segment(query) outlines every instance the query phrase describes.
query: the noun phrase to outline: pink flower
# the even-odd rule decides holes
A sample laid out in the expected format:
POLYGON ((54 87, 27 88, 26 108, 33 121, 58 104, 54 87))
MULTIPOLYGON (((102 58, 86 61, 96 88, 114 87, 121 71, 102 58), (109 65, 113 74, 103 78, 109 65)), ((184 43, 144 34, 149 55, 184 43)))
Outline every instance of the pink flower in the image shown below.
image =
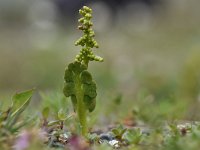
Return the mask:
POLYGON ((29 145, 30 135, 27 131, 23 131, 19 136, 15 143, 14 148, 14 150, 26 150, 24 149, 28 148, 29 145))

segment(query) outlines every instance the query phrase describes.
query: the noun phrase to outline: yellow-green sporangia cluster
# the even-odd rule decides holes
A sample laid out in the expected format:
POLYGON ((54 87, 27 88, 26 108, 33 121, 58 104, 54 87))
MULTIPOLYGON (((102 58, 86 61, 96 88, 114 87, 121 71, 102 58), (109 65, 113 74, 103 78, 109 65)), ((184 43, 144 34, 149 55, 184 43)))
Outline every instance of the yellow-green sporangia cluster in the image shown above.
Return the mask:
POLYGON ((79 10, 79 12, 83 17, 78 20, 81 25, 77 27, 79 28, 78 29, 83 31, 83 36, 75 42, 75 45, 78 46, 78 45, 82 46, 82 48, 79 54, 77 55, 75 60, 88 66, 89 61, 97 61, 102 62, 103 60, 104 59, 100 57, 93 54, 92 49, 93 47, 97 48, 99 47, 97 42, 94 39, 95 34, 92 28, 93 24, 91 21, 92 15, 92 9, 86 6, 83 7, 83 8, 79 10))

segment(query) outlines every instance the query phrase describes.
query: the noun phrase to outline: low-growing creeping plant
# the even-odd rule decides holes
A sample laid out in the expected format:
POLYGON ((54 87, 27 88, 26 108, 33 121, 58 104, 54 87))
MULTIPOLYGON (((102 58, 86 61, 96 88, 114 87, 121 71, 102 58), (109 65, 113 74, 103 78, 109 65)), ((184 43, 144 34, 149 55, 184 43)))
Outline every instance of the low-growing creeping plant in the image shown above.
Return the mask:
POLYGON ((97 61, 102 62, 103 58, 100 57, 93 54, 92 49, 93 47, 97 48, 99 47, 97 43, 94 39, 95 34, 92 28, 93 24, 91 21, 92 15, 92 9, 86 6, 83 6, 83 8, 79 10, 80 15, 84 16, 78 20, 81 25, 77 27, 80 31, 81 29, 83 33, 83 36, 75 42, 76 47, 77 46, 79 45, 83 47, 82 48, 80 52, 76 57, 74 62, 69 64, 66 70, 65 71, 64 80, 65 80, 63 92, 66 97, 71 97, 71 100, 73 104, 74 110, 77 114, 81 129, 81 133, 84 137, 86 135, 88 131, 87 126, 87 121, 86 119, 87 115, 87 111, 91 112, 95 109, 97 92, 96 91, 96 84, 93 79, 91 74, 88 71, 88 65, 90 61, 97 61))

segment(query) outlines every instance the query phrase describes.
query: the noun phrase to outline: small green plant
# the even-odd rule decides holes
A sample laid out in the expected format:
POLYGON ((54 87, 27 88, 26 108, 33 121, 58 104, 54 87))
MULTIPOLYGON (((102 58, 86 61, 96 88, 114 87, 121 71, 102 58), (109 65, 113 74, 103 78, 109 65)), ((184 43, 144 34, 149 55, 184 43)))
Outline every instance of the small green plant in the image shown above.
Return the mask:
POLYGON ((121 125, 117 126, 116 128, 112 129, 112 133, 115 135, 113 136, 119 140, 122 140, 123 136, 127 130, 127 128, 125 128, 121 125))
POLYGON ((128 142, 130 144, 136 144, 136 145, 140 143, 142 139, 142 135, 143 136, 141 131, 138 127, 137 129, 131 129, 127 130, 126 135, 125 133, 125 138, 128 142))
POLYGON ((2 111, 0 110, 0 147, 7 143, 9 143, 9 138, 13 138, 16 133, 23 127, 28 123, 34 118, 29 118, 20 120, 22 114, 27 107, 30 102, 33 92, 33 90, 29 90, 24 92, 15 94, 12 98, 12 104, 6 111, 2 111))
POLYGON ((89 62, 92 61, 97 61, 102 62, 103 58, 100 57, 93 54, 92 49, 93 47, 97 48, 99 47, 97 43, 94 39, 95 34, 92 28, 93 24, 91 21, 92 15, 92 9, 86 6, 83 7, 83 8, 79 10, 80 15, 84 16, 83 17, 79 19, 80 26, 78 26, 78 29, 83 31, 83 36, 75 42, 76 47, 77 46, 79 45, 83 47, 82 48, 80 52, 76 57, 74 62, 69 64, 66 70, 65 71, 64 80, 65 80, 63 92, 66 97, 71 97, 72 103, 73 103, 74 111, 77 112, 78 119, 80 123, 81 134, 85 137, 88 131, 86 116, 87 118, 87 111, 88 109, 90 113, 94 110, 96 103, 96 95, 97 97, 96 88, 96 84, 93 80, 92 75, 87 71, 89 62))

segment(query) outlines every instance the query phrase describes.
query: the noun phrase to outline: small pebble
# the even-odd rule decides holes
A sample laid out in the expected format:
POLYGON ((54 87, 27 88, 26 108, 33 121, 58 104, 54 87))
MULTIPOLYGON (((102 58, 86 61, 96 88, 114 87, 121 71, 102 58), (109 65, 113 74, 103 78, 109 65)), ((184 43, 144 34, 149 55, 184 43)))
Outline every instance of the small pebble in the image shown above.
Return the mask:
POLYGON ((119 148, 120 147, 119 142, 120 141, 118 141, 114 139, 115 140, 112 140, 108 142, 111 146, 115 148, 119 148))

